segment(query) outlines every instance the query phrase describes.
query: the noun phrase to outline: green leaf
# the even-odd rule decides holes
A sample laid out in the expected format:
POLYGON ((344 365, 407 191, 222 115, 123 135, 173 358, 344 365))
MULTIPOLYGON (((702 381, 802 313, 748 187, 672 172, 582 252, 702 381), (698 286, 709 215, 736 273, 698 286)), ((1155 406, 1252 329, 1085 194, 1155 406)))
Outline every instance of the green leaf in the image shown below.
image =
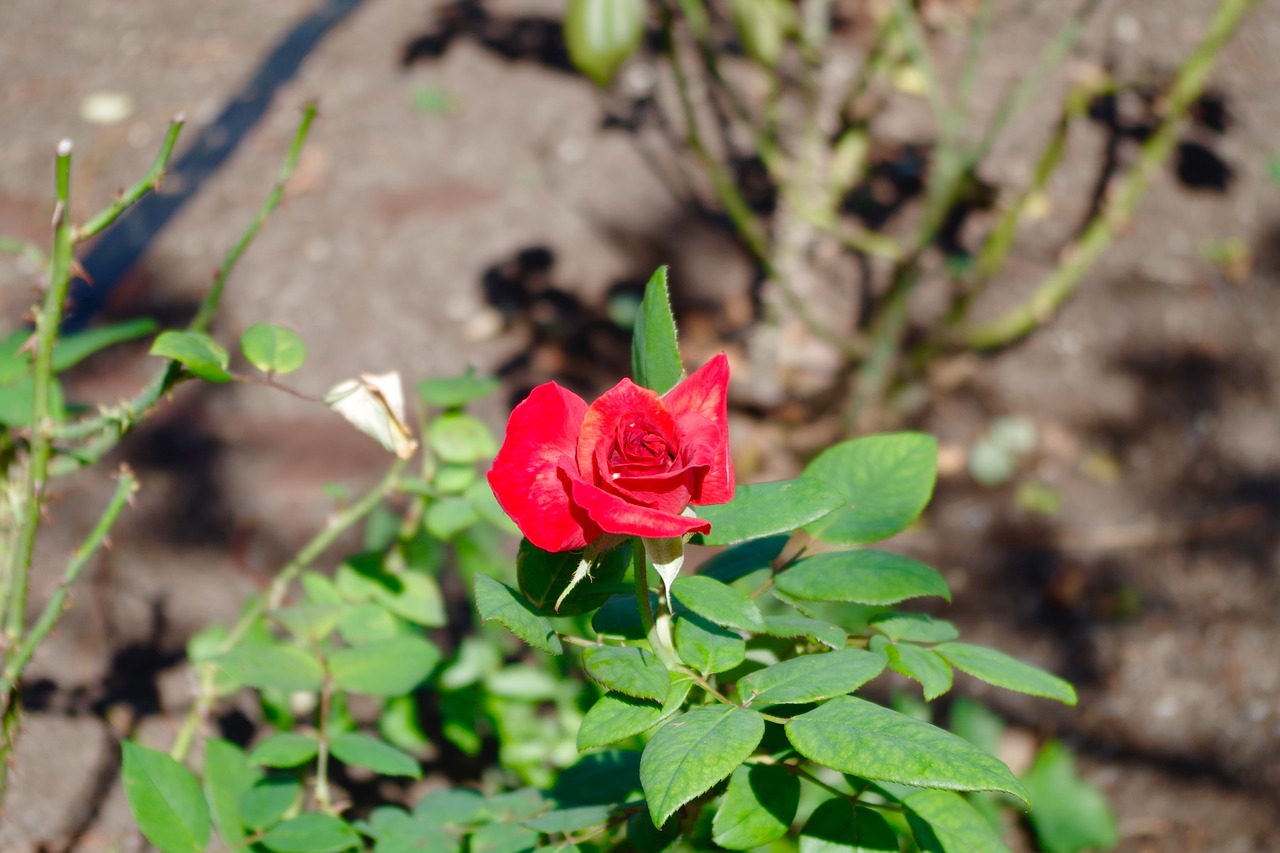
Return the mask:
POLYGON ((640 751, 614 749, 584 756, 560 774, 550 794, 559 807, 594 805, 609 805, 631 801, 641 796, 642 792, 639 776, 640 751))
POLYGON ((318 743, 314 738, 301 734, 290 732, 284 732, 272 735, 260 743, 250 754, 249 759, 252 763, 272 767, 283 768, 294 767, 310 760, 316 756, 318 749, 318 743))
POLYGON ((982 704, 967 697, 958 697, 950 704, 948 728, 954 733, 991 754, 996 754, 1000 738, 1005 726, 1000 716, 982 704))
POLYGON ((64 371, 91 355, 114 344, 143 337, 154 331, 157 325, 154 320, 142 318, 87 330, 60 337, 55 341, 52 354, 52 367, 55 373, 64 371))
POLYGON ((227 371, 229 356, 226 350, 209 336, 199 332, 167 331, 160 334, 153 343, 150 354, 171 359, 179 363, 194 376, 216 383, 225 383, 232 379, 227 371))
POLYGON ((244 825, 253 829, 262 829, 275 823, 301 800, 303 789, 301 784, 292 777, 277 775, 259 779, 245 792, 239 803, 239 813, 244 825))
POLYGON ((823 803, 813 812, 800 835, 799 853, 898 853, 900 848, 896 834, 885 819, 868 808, 856 808, 848 799, 831 799, 823 803))
POLYGON ((681 806, 708 790, 740 765, 756 748, 764 734, 764 720, 756 713, 734 706, 722 706, 691 711, 673 719, 660 729, 645 747, 641 760, 640 775, 654 825, 660 827, 681 806))
POLYGON ((717 625, 748 631, 760 631, 764 626, 763 618, 755 602, 745 594, 711 577, 692 575, 678 578, 673 584, 671 592, 679 604, 717 625))
POLYGON ((313 656, 296 646, 248 642, 244 642, 228 652, 216 657, 212 661, 241 684, 257 688, 275 688, 288 691, 318 691, 323 684, 324 674, 320 664, 313 656))
POLYGON ((261 772, 251 765, 248 758, 240 748, 226 740, 211 738, 205 744, 203 783, 213 823, 224 846, 230 849, 240 845, 247 833, 240 815, 240 804, 246 793, 261 777, 261 772))
POLYGON ((354 828, 339 818, 319 812, 309 812, 294 817, 271 828, 262 839, 262 845, 277 853, 338 853, 360 845, 360 839, 354 828))
POLYGON ((947 692, 952 687, 952 671, 946 660, 931 650, 907 643, 893 644, 886 641, 881 637, 874 637, 870 647, 874 650, 882 651, 887 655, 890 668, 899 673, 920 683, 922 687, 925 700, 930 701, 947 692))
MULTIPOLYGON (((0 425, 19 428, 29 427, 34 417, 34 378, 29 375, 20 378, 12 384, 0 386, 0 425)), ((55 414, 55 420, 62 420, 64 409, 63 394, 60 383, 53 379, 50 384, 51 399, 50 410, 55 414)))
POLYGON ((854 697, 843 696, 831 700, 813 710, 791 719, 786 725, 787 736, 799 753, 821 765, 872 780, 896 782, 908 785, 956 790, 993 790, 1008 793, 1027 801, 1026 791, 1003 763, 959 737, 922 721, 854 697))
POLYGON ((517 824, 503 823, 494 823, 482 827, 471 835, 468 847, 469 853, 524 853, 535 849, 540 836, 537 831, 517 824))
POLYGON ((388 697, 407 694, 427 679, 440 660, 440 653, 434 644, 418 636, 398 636, 338 651, 329 658, 329 669, 335 685, 342 690, 376 696, 388 697))
MULTIPOLYGON (((592 617, 591 624, 592 630, 599 634, 637 640, 645 639, 645 630, 640 617, 638 603, 634 594, 611 596, 592 617)), ((659 602, 656 593, 649 591, 651 612, 658 612, 659 602)))
POLYGON ((270 617, 280 623, 294 636, 305 641, 317 642, 322 640, 338 625, 342 612, 341 606, 329 604, 304 603, 283 608, 270 612, 270 617))
POLYGON ((808 655, 777 663, 749 674, 738 682, 738 693, 747 704, 809 703, 852 692, 880 674, 884 668, 886 661, 883 655, 858 649, 845 649, 821 654, 808 655))
POLYGON ((795 817, 799 800, 800 788, 799 778, 784 766, 758 764, 741 766, 733 772, 723 800, 715 815, 712 827, 715 843, 727 849, 744 850, 767 844, 785 835, 795 817))
POLYGON ((122 781, 130 810, 147 840, 165 853, 197 853, 204 850, 210 839, 211 825, 209 810, 199 783, 193 774, 177 761, 165 754, 128 741, 122 743, 123 754, 122 781))
POLYGON ((577 746, 580 751, 617 742, 642 733, 678 712, 689 692, 693 682, 689 677, 672 673, 670 681, 670 687, 665 702, 660 705, 654 701, 637 699, 624 694, 611 691, 604 694, 584 715, 578 731, 577 746))
POLYGON ((813 459, 803 472, 803 476, 824 481, 839 491, 847 504, 810 529, 822 540, 837 544, 866 544, 887 538, 903 530, 919 516, 929 502, 936 480, 937 441, 924 433, 901 432, 863 437, 832 446, 813 459))
POLYGON ((468 464, 491 458, 497 453, 498 447, 488 426, 479 418, 460 412, 449 412, 434 419, 428 426, 427 437, 431 447, 443 461, 451 463, 468 464))
POLYGON ((698 573, 729 584, 755 572, 772 568, 772 563, 781 553, 790 537, 788 533, 748 541, 720 551, 715 554, 699 567, 698 573))
POLYGON ((524 826, 542 833, 565 834, 604 824, 615 809, 609 805, 593 805, 553 810, 523 821, 524 826))
POLYGON ((695 614, 683 614, 674 621, 673 638, 677 653, 682 661, 696 669, 704 675, 729 670, 743 662, 746 652, 746 643, 740 635, 728 629, 719 626, 695 614))
POLYGON ((372 853, 458 853, 461 848, 461 841, 439 826, 435 826, 419 817, 410 815, 398 808, 384 806, 376 809, 370 814, 368 825, 377 842, 372 853))
POLYGON ((254 367, 268 374, 284 375, 293 372, 302 366, 306 358, 306 349, 301 339, 295 332, 280 326, 264 323, 259 323, 249 327, 241 336, 240 343, 244 356, 254 367))
POLYGON ((783 0, 731 0, 734 21, 746 52, 756 61, 767 68, 775 68, 785 46, 786 37, 796 26, 795 7, 783 0))
POLYGON ((585 672, 592 679, 609 689, 637 698, 664 701, 670 686, 670 677, 667 670, 655 655, 642 649, 633 647, 600 646, 585 650, 582 658, 585 672))
MULTIPOLYGON (((658 267, 649 281, 635 321, 632 343, 632 364, 633 380, 640 386, 665 394, 679 383, 685 374, 677 343, 677 334, 668 296, 668 267, 658 267)), ((599 77, 585 66, 582 60, 574 55, 574 63, 601 85, 606 85, 613 73, 635 46, 643 29, 643 0, 571 0, 566 23, 566 35, 572 57, 575 51, 574 38, 587 35, 582 30, 593 20, 598 31, 595 40, 602 43, 606 20, 615 21, 618 29, 630 16, 634 16, 635 40, 622 52, 619 60, 599 77)))
POLYGON ((1032 808, 1027 816, 1045 853, 1078 853, 1085 850, 1110 850, 1119 842, 1117 823, 1103 792, 1076 774, 1072 753, 1058 741, 1048 741, 1041 750, 1031 768, 1023 778, 1031 797, 1032 808))
POLYGON ((421 779, 421 767, 413 757, 378 739, 361 733, 348 732, 332 737, 330 745, 332 755, 345 764, 366 768, 384 776, 400 776, 421 779))
POLYGON ((441 540, 447 541, 478 522, 480 517, 472 502, 465 497, 455 496, 446 496, 431 502, 427 507, 424 518, 425 527, 431 535, 441 540))
POLYGON ((872 605, 888 605, 919 596, 938 596, 950 601, 950 592, 944 580, 934 569, 907 557, 882 551, 859 550, 818 554, 801 560, 776 577, 776 588, 785 594, 802 600, 841 601, 872 605))
POLYGON ((989 822, 962 797, 950 791, 936 790, 923 790, 911 794, 901 801, 911 812, 906 816, 918 843, 925 853, 1010 853, 989 822))
POLYGON ((868 624, 894 642, 903 641, 938 643, 956 639, 959 635, 954 625, 949 621, 932 618, 924 614, 901 612, 894 612, 875 617, 868 624))
POLYGON ((841 507, 845 501, 841 493, 826 483, 813 478, 798 479, 737 486, 733 500, 726 504, 696 507, 698 516, 711 522, 711 532, 701 535, 703 545, 728 545, 777 534, 788 533, 826 516, 841 507))
POLYGON ((344 640, 352 646, 361 645, 402 635, 405 629, 405 625, 381 605, 370 602, 361 604, 347 605, 341 612, 338 629, 344 640))
POLYGON ((793 615, 765 615, 765 628, 760 633, 773 637, 786 638, 795 638, 804 637, 812 639, 833 649, 843 649, 847 644, 848 636, 845 630, 841 627, 805 616, 793 615))
POLYGON ((500 387, 500 381, 493 377, 478 377, 469 373, 459 377, 433 378, 420 381, 417 386, 419 394, 426 403, 446 409, 459 408, 467 403, 490 395, 500 387))
POLYGON ((452 788, 432 792, 424 797, 414 806, 413 814, 427 823, 444 827, 458 827, 471 821, 484 805, 484 796, 477 791, 465 788, 452 788))
POLYGON ((615 584, 623 579, 631 559, 631 544, 627 543, 604 554, 592 569, 590 582, 580 584, 563 600, 557 612, 555 605, 570 583, 582 560, 584 549, 555 553, 541 550, 524 538, 521 542, 517 555, 517 576, 520 590, 528 601, 544 615, 575 616, 596 610, 609 598, 609 593, 591 592, 595 584, 615 584))
POLYGON ((560 640, 550 622, 512 589, 489 575, 476 574, 474 583, 476 605, 482 621, 496 620, 518 637, 534 647, 554 655, 560 655, 563 650, 560 640))
POLYGON ((959 642, 953 642, 935 646, 934 650, 953 665, 972 676, 999 687, 1036 696, 1053 699, 1073 707, 1077 702, 1077 695, 1071 684, 1060 678, 1031 665, 1027 664, 993 649, 959 642))

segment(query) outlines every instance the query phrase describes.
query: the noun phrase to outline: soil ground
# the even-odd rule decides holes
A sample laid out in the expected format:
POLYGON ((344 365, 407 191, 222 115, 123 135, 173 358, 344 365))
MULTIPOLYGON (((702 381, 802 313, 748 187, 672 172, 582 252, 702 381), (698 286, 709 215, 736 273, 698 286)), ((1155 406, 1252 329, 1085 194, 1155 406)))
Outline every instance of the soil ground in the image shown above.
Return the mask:
MULTIPOLYGON (((483 21, 427 0, 232 0, 195 6, 150 0, 6 0, 0 13, 0 234, 46 240, 54 142, 75 141, 74 211, 83 216, 147 169, 170 116, 185 111, 189 122, 165 196, 83 254, 98 290, 77 296, 83 315, 184 317, 269 187, 305 101, 318 97, 322 111, 287 197, 236 273, 216 330, 227 341, 254 321, 293 326, 313 353, 294 384, 314 394, 355 373, 398 370, 408 378, 503 369, 510 395, 554 376, 590 393, 626 372, 625 343, 608 331, 606 298, 670 263, 690 361, 726 346, 736 355, 751 314, 752 265, 719 221, 700 214, 661 180, 643 138, 604 121, 613 104, 565 68, 552 25, 558 2, 489 1, 483 21), (102 92, 128 95, 127 114, 106 125, 83 117, 102 92), (555 293, 550 315, 521 311, 521 289, 555 293)), ((1072 678, 1082 690, 1078 709, 1059 709, 960 682, 1032 738, 1062 737, 1079 753, 1084 774, 1106 791, 1120 819, 1123 851, 1270 851, 1280 848, 1280 452, 1276 416, 1280 399, 1280 187, 1266 174, 1280 120, 1280 8, 1264 3, 1233 42, 1213 78, 1226 123, 1206 119, 1188 131, 1180 165, 1159 174, 1133 226, 1092 272, 1058 318, 1024 344, 991 359, 953 361, 911 423, 943 440, 943 476, 926 524, 899 543, 942 569, 957 596, 949 613, 969 639, 1012 651, 1072 678), (997 415, 1030 417, 1041 439, 1010 485, 983 489, 964 470, 963 455, 997 415), (1017 508, 1016 489, 1031 480, 1055 492, 1062 506, 1052 517, 1017 508), (1206 250, 1239 237, 1249 258, 1224 270, 1206 250)), ((140 499, 77 594, 74 608, 31 667, 28 718, 0 840, 2 850, 139 850, 117 782, 117 739, 128 732, 158 746, 169 744, 191 695, 182 644, 195 629, 230 616, 322 522, 329 503, 323 483, 370 484, 386 463, 380 451, 319 407, 253 387, 179 392, 122 451, 144 481, 140 499)), ((1110 62, 1127 77, 1166 75, 1196 44, 1213 0, 1166 0, 1160 3, 1106 2, 1070 62, 1110 62)), ((1068 162, 1050 189, 1048 216, 1029 230, 983 312, 1011 304, 1045 272, 1076 227, 1106 156, 1131 161, 1133 144, 1093 123, 1073 131, 1068 162)), ((1002 3, 974 110, 989 108, 1002 84, 1019 75, 1066 12, 1055 4, 1002 3)), ((813 432, 787 421, 784 405, 765 423, 744 371, 734 426, 744 480, 786 475, 813 432)), ((101 472, 59 484, 34 590, 38 603, 110 488, 101 472)), ((1058 107, 1052 85, 983 172, 988 181, 1018 185, 1058 107)), ((79 398, 112 402, 142 384, 153 364, 137 349, 73 378, 79 398)), ((0 258, 0 310, 15 323, 37 292, 33 269, 0 258)), ((882 117, 881 133, 904 140, 923 132, 911 105, 882 117)))

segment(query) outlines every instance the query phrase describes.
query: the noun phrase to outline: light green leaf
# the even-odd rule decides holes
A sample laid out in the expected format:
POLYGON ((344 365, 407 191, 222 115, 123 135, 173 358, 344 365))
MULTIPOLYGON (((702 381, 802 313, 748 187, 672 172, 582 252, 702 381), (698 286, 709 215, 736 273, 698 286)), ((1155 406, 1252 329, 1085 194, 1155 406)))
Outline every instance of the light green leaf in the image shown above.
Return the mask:
POLYGON ((251 752, 249 759, 252 763, 272 767, 283 768, 294 767, 310 760, 316 756, 318 749, 318 743, 314 738, 294 732, 281 732, 273 735, 264 740, 251 752))
POLYGON ((641 649, 632 647, 600 646, 583 651, 583 668, 589 677, 609 689, 642 699, 649 699, 659 702, 664 701, 670 686, 670 677, 667 670, 654 654, 641 649))
POLYGON ((470 836, 468 848, 470 853, 526 853, 535 849, 540 836, 537 831, 518 824, 506 823, 492 823, 480 828, 470 836))
POLYGON ((800 835, 800 853, 898 853, 900 848, 896 835, 885 819, 868 808, 856 808, 848 799, 832 799, 823 803, 813 812, 800 835))
POLYGON ((886 661, 883 655, 858 649, 844 649, 821 654, 807 655, 778 663, 751 673, 738 682, 738 693, 747 704, 809 703, 852 692, 883 672, 886 661))
POLYGON ((787 736, 799 753, 821 765, 868 779, 895 782, 908 785, 956 790, 990 790, 1006 792, 1027 801, 1026 791, 1004 764, 961 738, 931 725, 860 699, 844 696, 830 700, 816 709, 791 719, 786 725, 787 736))
POLYGON ((294 778, 282 776, 269 776, 258 780, 243 794, 239 804, 240 817, 244 825, 255 830, 262 829, 275 823, 301 800, 303 789, 301 784, 294 778))
POLYGON ((933 647, 935 651, 955 666, 970 675, 988 683, 1014 691, 1056 700, 1068 705, 1076 705, 1077 695, 1071 684, 1045 671, 992 649, 960 642, 952 642, 933 647))
POLYGON ((448 541, 480 520, 480 516, 472 502, 465 497, 457 496, 446 496, 431 502, 426 509, 424 520, 425 527, 431 535, 443 541, 448 541))
POLYGON ((871 649, 883 651, 887 655, 890 669, 921 683, 925 700, 930 701, 947 692, 952 687, 952 671, 946 660, 931 650, 907 643, 895 644, 887 642, 881 637, 874 637, 871 645, 871 649))
POLYGON ((431 792, 424 797, 414 806, 413 815, 430 824, 445 827, 458 827, 471 821, 484 806, 484 796, 477 791, 466 788, 451 788, 431 792))
POLYGON ((764 734, 764 719, 754 712, 734 706, 721 706, 690 711, 670 721, 653 736, 643 752, 640 769, 641 780, 655 826, 662 826, 671 815, 683 805, 706 791, 737 768, 756 748, 764 734))
POLYGON ((711 522, 712 530, 701 536, 704 545, 728 545, 777 534, 789 533, 839 509, 846 502, 839 490, 815 478, 803 477, 798 479, 737 486, 733 500, 726 504, 697 507, 698 516, 711 522))
POLYGON ((477 609, 483 621, 496 620, 518 637, 534 647, 554 655, 560 655, 563 650, 560 640, 550 622, 540 614, 521 596, 509 587, 487 575, 477 574, 475 578, 475 597, 477 609))
POLYGON ((921 596, 938 596, 950 601, 950 592, 941 576, 933 569, 919 562, 903 556, 882 551, 859 550, 818 554, 801 560, 776 577, 776 586, 784 594, 805 600, 853 602, 870 605, 886 605, 921 596))
POLYGON ((193 375, 214 383, 225 383, 232 379, 227 371, 229 356, 226 350, 209 336, 199 332, 167 331, 160 334, 153 343, 150 351, 152 355, 168 358, 179 363, 193 375))
POLYGON ((759 764, 741 766, 733 772, 725 795, 715 815, 712 827, 715 843, 727 849, 745 850, 767 844, 785 835, 795 817, 800 795, 800 779, 784 766, 759 764))
POLYGON ((479 418, 460 412, 449 412, 434 419, 428 427, 427 432, 430 445, 443 461, 460 464, 470 464, 491 458, 497 453, 498 447, 488 426, 479 418))
POLYGON ((420 381, 417 386, 418 391, 423 400, 430 405, 446 409, 459 408, 469 402, 488 396, 500 387, 499 379, 492 377, 478 377, 468 373, 460 377, 433 378, 420 381))
POLYGON ((585 714, 578 731, 577 746, 580 751, 617 742, 642 733, 678 712, 689 692, 693 682, 689 677, 673 673, 665 702, 661 706, 656 702, 638 699, 611 691, 606 693, 585 714))
POLYGON ((332 755, 345 764, 363 767, 382 775, 407 777, 415 779, 421 778, 421 767, 413 757, 376 738, 356 732, 347 732, 332 737, 330 745, 332 755))
POLYGON ((434 644, 418 636, 397 636, 338 651, 329 658, 329 669, 335 685, 342 690, 376 696, 388 697, 407 694, 427 679, 440 660, 440 653, 434 644))
POLYGON ((244 796, 261 777, 261 772, 251 765, 245 753, 234 744, 226 740, 210 738, 205 745, 203 782, 213 824, 227 849, 234 848, 242 842, 247 833, 240 815, 240 804, 244 796))
POLYGON ((681 660, 705 675, 729 670, 743 662, 746 652, 745 640, 732 630, 721 627, 695 614, 683 614, 674 621, 673 638, 676 650, 681 660))
POLYGON ((901 432, 863 437, 832 446, 813 459, 805 469, 803 476, 824 481, 842 493, 847 505, 809 529, 822 540, 838 544, 866 544, 887 538, 901 531, 918 517, 928 503, 936 480, 937 441, 933 437, 922 433, 901 432))
MULTIPOLYGON (((676 327, 670 306, 667 281, 668 267, 658 267, 649 281, 635 321, 632 343, 632 360, 633 380, 639 385, 664 395, 679 383, 685 374, 677 343, 676 327)), ((626 25, 639 27, 632 34, 635 40, 623 50, 615 50, 616 63, 599 60, 596 67, 609 70, 598 75, 574 55, 575 64, 602 86, 607 84, 617 66, 630 54, 643 31, 643 0, 571 0, 566 23, 566 36, 573 56, 575 35, 586 38, 585 28, 594 22, 596 30, 594 41, 605 42, 605 31, 611 24, 620 36, 626 25)))
POLYGON ((717 552, 698 568, 698 573, 729 584, 760 570, 771 569, 772 563, 781 553, 790 537, 787 533, 751 540, 717 552))
POLYGON ((143 318, 86 330, 60 337, 55 341, 52 354, 52 367, 55 373, 64 371, 91 355, 114 344, 143 337, 154 331, 157 325, 154 320, 143 318))
POLYGON ((773 637, 788 638, 807 637, 833 649, 842 649, 847 645, 848 636, 845 630, 841 627, 805 616, 795 615, 766 615, 765 620, 765 627, 760 633, 773 637))
POLYGON ((956 697, 950 705, 948 727, 952 732, 991 754, 997 754, 1000 738, 1005 726, 1000 716, 982 704, 967 697, 956 697))
POLYGON ((262 844, 276 853, 338 853, 360 845, 360 839, 354 828, 339 818, 319 812, 307 812, 273 826, 262 839, 262 844))
POLYGON ((733 18, 744 47, 750 57, 767 68, 775 67, 782 54, 787 36, 796 26, 795 7, 783 0, 732 0, 733 18))
POLYGON ((951 622, 930 617, 924 614, 901 612, 893 612, 870 619, 870 625, 894 642, 903 641, 938 643, 956 639, 960 634, 951 622))
POLYGON ((609 805, 593 805, 553 810, 523 821, 523 825, 542 833, 555 834, 570 833, 604 824, 615 809, 609 805))
POLYGON ((280 326, 264 323, 259 323, 249 327, 241 336, 240 345, 245 358, 255 367, 265 373, 279 375, 291 373, 302 366, 306 358, 306 349, 301 339, 295 332, 280 326))
POLYGON ((191 772, 166 754, 127 741, 122 744, 123 754, 122 780, 129 807, 147 840, 166 853, 201 853, 210 840, 211 821, 208 807, 199 783, 191 772))
POLYGON ((282 608, 270 612, 270 618, 278 622, 296 637, 304 641, 317 642, 321 641, 338 625, 342 612, 341 605, 306 603, 282 608))
POLYGON ((924 853, 1010 853, 989 822, 962 797, 950 791, 938 790, 923 790, 911 794, 901 801, 910 811, 907 818, 918 843, 924 853))
POLYGON ((694 575, 678 578, 672 586, 672 593, 679 605, 718 625, 748 631, 761 631, 764 626, 763 618, 755 602, 745 594, 710 577, 694 575))
POLYGON ((323 684, 324 674, 320 664, 315 657, 298 647, 275 644, 244 642, 230 651, 212 659, 214 663, 243 685, 258 688, 275 688, 288 691, 318 691, 323 684))
POLYGON ((1027 816, 1045 853, 1078 853, 1085 850, 1110 850, 1118 844, 1119 836, 1116 820, 1103 792, 1076 774, 1072 753, 1058 741, 1048 741, 1041 750, 1023 780, 1031 796, 1032 808, 1027 816))

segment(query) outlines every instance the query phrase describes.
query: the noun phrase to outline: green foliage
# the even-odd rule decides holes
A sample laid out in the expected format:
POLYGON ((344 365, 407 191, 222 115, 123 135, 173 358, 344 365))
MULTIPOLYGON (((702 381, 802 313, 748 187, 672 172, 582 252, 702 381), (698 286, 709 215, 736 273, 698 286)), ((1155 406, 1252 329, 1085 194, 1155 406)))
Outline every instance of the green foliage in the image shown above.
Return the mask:
POLYGON ((300 368, 306 360, 306 349, 300 337, 290 330, 280 326, 263 323, 259 323, 249 327, 241 336, 240 345, 245 358, 256 368, 270 375, 277 374, 281 375, 290 373, 300 368))
POLYGON ((1079 853, 1086 850, 1103 850, 1113 848, 1120 841, 1117 823, 1103 792, 1076 774, 1073 757, 1068 749, 1056 740, 1044 745, 1030 769, 1023 778, 1033 806, 1026 816, 1034 830, 1040 846, 1046 853, 1079 853))
MULTIPOLYGON (((664 394, 680 382, 685 373, 677 345, 677 332, 670 305, 666 267, 660 267, 649 280, 636 318, 632 341, 633 380, 639 385, 664 394)), ((631 0, 599 0, 594 4, 575 0, 571 4, 571 16, 575 8, 593 5, 602 11, 611 5, 620 8, 631 4, 631 0)))
POLYGON ((549 620, 536 611, 527 601, 514 590, 499 581, 485 575, 477 575, 475 579, 475 594, 476 606, 482 620, 495 620, 532 646, 552 654, 559 654, 563 651, 560 640, 549 620))
POLYGON ((570 0, 564 19, 564 34, 570 57, 576 67, 600 86, 608 86, 617 71, 635 50, 644 34, 645 6, 642 0, 570 0))
POLYGON ((813 478, 737 486, 733 501, 727 504, 698 507, 698 515, 712 522, 712 532, 702 535, 702 543, 708 545, 726 545, 745 542, 780 533, 789 533, 798 527, 827 516, 844 502, 843 494, 824 482, 813 478))
POLYGON ((936 478, 937 441, 930 435, 904 432, 853 439, 826 449, 805 466, 804 475, 827 483, 842 495, 847 505, 809 528, 814 534, 831 543, 848 545, 865 544, 885 539, 903 530, 919 516, 931 498, 936 478))
POLYGON ((211 819, 199 782, 186 768, 169 756, 126 740, 123 746, 122 775, 126 797, 135 819, 146 838, 164 853, 198 853, 204 849, 210 839, 211 819))
POLYGON ((856 649, 842 649, 821 654, 808 655, 781 662, 749 674, 738 683, 738 693, 746 704, 806 704, 853 692, 883 671, 886 661, 883 655, 856 649))
POLYGON ((151 347, 151 354, 167 358, 178 363, 192 375, 213 383, 226 383, 233 377, 226 371, 229 365, 229 355, 223 347, 206 334, 200 332, 178 331, 165 331, 158 336, 151 347))
POLYGON ((880 551, 859 550, 818 554, 799 561, 777 577, 777 586, 780 591, 799 599, 818 601, 839 601, 873 605, 890 605, 916 597, 935 596, 950 600, 950 592, 941 576, 932 568, 904 556, 880 551))

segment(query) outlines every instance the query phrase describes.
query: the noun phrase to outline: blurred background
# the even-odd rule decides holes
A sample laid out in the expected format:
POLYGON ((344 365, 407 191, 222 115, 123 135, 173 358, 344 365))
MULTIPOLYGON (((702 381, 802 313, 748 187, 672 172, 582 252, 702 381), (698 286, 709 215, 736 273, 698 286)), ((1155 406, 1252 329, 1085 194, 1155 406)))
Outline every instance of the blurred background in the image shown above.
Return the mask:
MULTIPOLYGON (((1017 306, 1062 265, 1159 128, 1172 83, 1221 5, 1216 0, 1106 1, 1090 5, 1080 36, 965 181, 956 207, 919 253, 920 286, 897 340, 904 367, 859 406, 867 375, 841 345, 876 335, 868 310, 888 289, 893 265, 864 240, 788 230, 795 202, 745 130, 729 120, 712 152, 777 250, 753 252, 692 149, 655 17, 640 49, 606 90, 576 72, 564 45, 561 0, 288 0, 179 4, 148 0, 3 0, 0 20, 0 235, 47 242, 55 143, 75 142, 73 211, 82 218, 147 170, 174 114, 188 118, 165 188, 80 255, 91 282, 76 291, 73 324, 144 316, 182 324, 271 185, 306 101, 321 112, 283 203, 234 274, 213 332, 229 341, 255 321, 289 325, 309 344, 310 359, 293 384, 313 395, 356 373, 398 370, 408 381, 476 368, 505 382, 486 414, 496 428, 529 387, 552 378, 590 397, 628 372, 630 315, 652 270, 668 263, 684 358, 692 366, 723 350, 733 362, 733 440, 741 482, 789 477, 830 441, 878 429, 923 428, 941 439, 939 495, 921 525, 893 544, 938 566, 956 594, 947 614, 968 638, 1030 659, 1075 681, 1082 698, 1075 710, 960 682, 1011 723, 1005 760, 1027 762, 1040 738, 1062 738, 1118 814, 1122 851, 1269 851, 1280 843, 1280 673, 1276 602, 1280 600, 1280 333, 1280 7, 1261 3, 1226 45, 1139 205, 1062 309, 1007 346, 927 348, 953 286, 1008 200, 1032 183, 1038 157, 1062 123, 1062 163, 1022 204, 1021 229, 1005 261, 971 306, 978 323, 1017 306), (1067 123, 1063 106, 1081 85, 1091 96, 1067 123), (812 308, 819 327, 796 317, 788 293, 812 308)), ((116 850, 138 846, 119 787, 115 738, 129 730, 167 744, 191 696, 182 650, 189 634, 230 615, 326 518, 329 482, 361 488, 382 473, 384 453, 324 408, 259 388, 180 388, 121 449, 144 488, 28 676, 28 716, 0 850, 116 850)), ((836 207, 858 231, 908 241, 937 177, 938 129, 916 67, 901 60, 851 113, 863 144, 859 174, 836 207)), ((988 121, 1008 87, 1033 74, 1041 51, 1079 11, 1074 4, 996 0, 961 124, 988 121)), ((873 53, 888 3, 841 0, 831 5, 830 38, 819 78, 854 79, 873 53)), ((918 13, 941 80, 951 83, 965 64, 978 2, 927 0, 918 13)), ((68 375, 69 396, 112 403, 144 383, 155 363, 139 344, 68 375)), ((42 550, 57 555, 72 547, 111 485, 90 474, 60 483, 42 550)), ((1 256, 0 312, 14 328, 39 294, 39 274, 23 257, 1 256)), ((750 109, 770 98, 766 80, 729 27, 714 45, 750 109)), ((805 116, 784 99, 775 118, 783 148, 805 116)), ((717 121, 717 88, 693 85, 695 114, 717 121)), ((53 587, 52 573, 35 577, 37 601, 53 587)))

